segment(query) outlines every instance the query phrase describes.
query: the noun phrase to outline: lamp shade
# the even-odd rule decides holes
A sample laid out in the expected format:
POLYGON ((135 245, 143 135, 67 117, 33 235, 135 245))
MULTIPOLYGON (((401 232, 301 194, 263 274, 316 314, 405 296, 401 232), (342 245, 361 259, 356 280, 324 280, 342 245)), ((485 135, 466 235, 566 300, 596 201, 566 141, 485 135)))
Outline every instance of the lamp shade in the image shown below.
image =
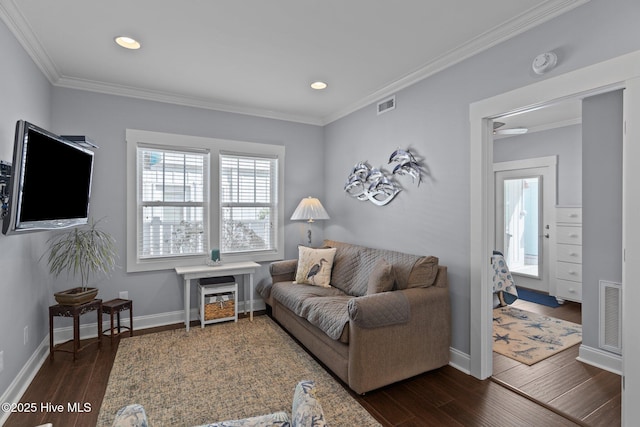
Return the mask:
POLYGON ((301 201, 291 216, 291 220, 305 220, 309 222, 313 222, 315 220, 325 220, 330 219, 328 214, 322 205, 318 198, 308 197, 301 200, 301 201))

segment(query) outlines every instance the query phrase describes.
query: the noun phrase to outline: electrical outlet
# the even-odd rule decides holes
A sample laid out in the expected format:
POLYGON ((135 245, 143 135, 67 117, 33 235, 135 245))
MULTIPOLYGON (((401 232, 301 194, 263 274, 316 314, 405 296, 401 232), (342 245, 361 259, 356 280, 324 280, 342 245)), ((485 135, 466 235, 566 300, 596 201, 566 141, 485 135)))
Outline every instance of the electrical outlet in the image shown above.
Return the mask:
POLYGON ((122 299, 129 299, 128 292, 129 291, 120 291, 119 294, 119 298, 122 299))
POLYGON ((25 326, 24 329, 24 345, 28 344, 29 336, 28 326, 25 326))
POLYGON ((0 372, 2 372, 4 368, 3 355, 3 351, 0 351, 0 372))

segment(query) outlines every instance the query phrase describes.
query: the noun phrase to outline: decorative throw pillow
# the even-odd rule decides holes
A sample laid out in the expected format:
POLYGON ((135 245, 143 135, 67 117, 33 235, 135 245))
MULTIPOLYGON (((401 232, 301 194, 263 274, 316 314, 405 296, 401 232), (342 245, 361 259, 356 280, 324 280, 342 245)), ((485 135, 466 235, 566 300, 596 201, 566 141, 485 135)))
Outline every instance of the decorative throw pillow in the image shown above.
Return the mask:
POLYGON ((368 279, 367 295, 390 291, 392 290, 395 282, 395 273, 393 265, 389 264, 385 259, 381 258, 376 263, 368 279))
POLYGON ((198 427, 291 427, 290 418, 286 412, 281 411, 275 413, 236 420, 232 420, 202 425, 198 427))
POLYGON ((409 275, 407 286, 407 288, 426 287, 433 285, 438 271, 438 267, 439 259, 434 256, 426 256, 418 259, 415 263, 409 275))
POLYGON ((330 287, 331 272, 336 251, 336 248, 331 248, 315 249, 303 246, 299 246, 299 256, 296 274, 295 283, 302 284, 309 284, 317 286, 326 287, 330 287))
POLYGON ((292 407, 292 427, 326 427, 326 424, 321 404, 316 398, 315 393, 315 381, 303 380, 298 383, 295 389, 292 407))
POLYGON ((148 427, 147 417, 143 406, 139 404, 131 404, 119 409, 116 414, 112 427, 128 427, 133 426, 144 427, 148 427))

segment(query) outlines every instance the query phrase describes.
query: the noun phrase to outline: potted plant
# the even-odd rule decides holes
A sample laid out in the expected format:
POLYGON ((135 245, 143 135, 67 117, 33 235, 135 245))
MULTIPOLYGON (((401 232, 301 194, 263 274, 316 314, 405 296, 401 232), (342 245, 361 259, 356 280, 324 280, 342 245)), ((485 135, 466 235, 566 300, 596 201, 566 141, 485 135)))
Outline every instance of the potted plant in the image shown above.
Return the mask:
POLYGON ((48 265, 51 273, 57 277, 63 272, 67 272, 67 275, 80 278, 80 286, 63 291, 54 293, 54 297, 58 303, 66 305, 77 305, 93 300, 98 293, 98 289, 88 287, 88 281, 90 277, 102 274, 108 274, 115 266, 117 255, 114 238, 108 233, 97 227, 99 221, 92 220, 88 225, 83 227, 77 227, 67 232, 49 239, 48 265))

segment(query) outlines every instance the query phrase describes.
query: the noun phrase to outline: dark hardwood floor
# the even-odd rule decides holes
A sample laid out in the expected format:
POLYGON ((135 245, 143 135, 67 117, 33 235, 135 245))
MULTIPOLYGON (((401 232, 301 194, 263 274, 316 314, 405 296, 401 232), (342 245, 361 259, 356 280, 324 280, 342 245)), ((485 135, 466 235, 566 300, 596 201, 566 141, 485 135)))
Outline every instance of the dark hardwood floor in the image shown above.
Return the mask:
MULTIPOLYGON (((363 396, 352 394, 382 425, 399 427, 422 426, 532 426, 620 425, 620 398, 613 395, 607 404, 595 411, 591 410, 592 402, 599 400, 599 394, 610 392, 614 387, 609 376, 598 377, 599 373, 585 367, 583 376, 590 377, 595 387, 589 387, 586 380, 571 391, 556 396, 556 392, 548 392, 547 400, 572 413, 587 415, 583 417, 562 416, 544 402, 537 403, 512 386, 505 386, 491 380, 481 381, 448 366, 368 393, 363 396)), ((78 360, 74 363, 70 354, 56 353, 54 362, 46 361, 22 398, 23 403, 37 403, 38 410, 31 413, 12 414, 5 423, 6 427, 28 427, 50 422, 56 427, 85 427, 95 425, 117 349, 118 339, 111 348, 108 338, 103 338, 101 351, 93 344, 78 355, 78 360), (66 408, 61 412, 48 412, 39 410, 42 403, 61 404, 66 408), (71 413, 66 406, 75 402, 91 405, 88 411, 71 413)), ((136 335, 184 327, 179 324, 158 328, 136 331, 136 335)), ((498 361, 499 371, 507 375, 509 370, 516 367, 498 361)), ((544 390, 543 382, 537 388, 528 382, 517 387, 544 390)), ((332 422, 332 426, 338 426, 339 422, 332 422)))
MULTIPOLYGON (((578 361, 579 345, 575 345, 564 351, 530 366, 518 362, 496 353, 493 359, 493 380, 498 383, 516 392, 534 400, 540 404, 573 420, 592 426, 619 426, 621 422, 621 377, 617 375, 578 361)), ((581 304, 568 302, 556 308, 547 307, 518 299, 512 306, 521 309, 581 324, 581 304)))

